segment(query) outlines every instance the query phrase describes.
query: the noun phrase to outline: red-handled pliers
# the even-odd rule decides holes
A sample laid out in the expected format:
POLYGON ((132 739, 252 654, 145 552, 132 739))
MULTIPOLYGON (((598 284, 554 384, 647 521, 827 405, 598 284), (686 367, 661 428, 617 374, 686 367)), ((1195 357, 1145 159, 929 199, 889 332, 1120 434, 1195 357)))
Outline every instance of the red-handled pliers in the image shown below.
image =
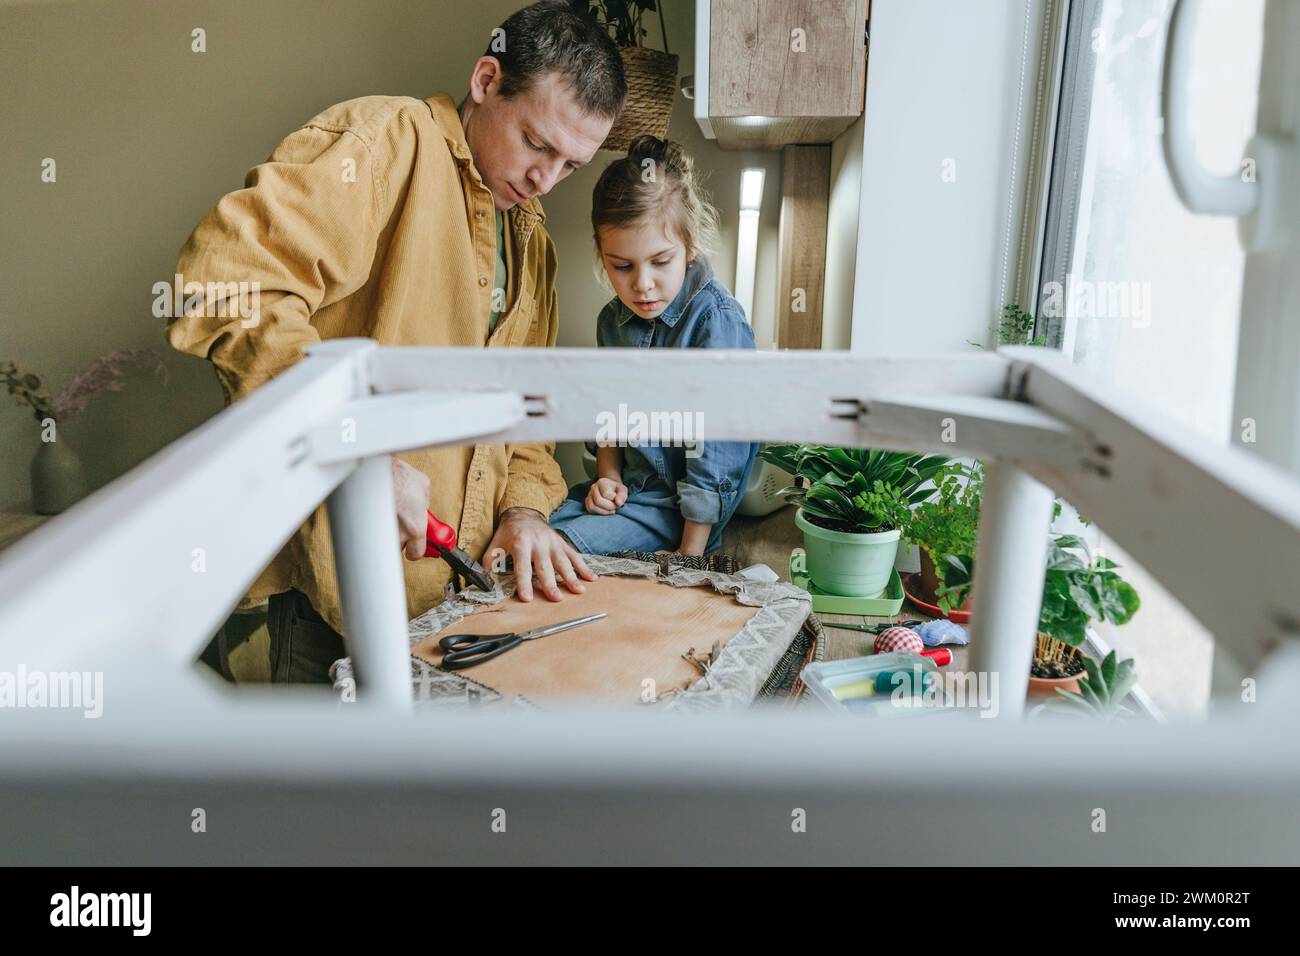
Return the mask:
POLYGON ((462 576, 481 589, 491 591, 495 586, 494 580, 482 566, 461 549, 457 548, 457 538, 455 530, 449 525, 439 520, 432 512, 428 512, 426 557, 440 557, 449 564, 457 575, 462 576))

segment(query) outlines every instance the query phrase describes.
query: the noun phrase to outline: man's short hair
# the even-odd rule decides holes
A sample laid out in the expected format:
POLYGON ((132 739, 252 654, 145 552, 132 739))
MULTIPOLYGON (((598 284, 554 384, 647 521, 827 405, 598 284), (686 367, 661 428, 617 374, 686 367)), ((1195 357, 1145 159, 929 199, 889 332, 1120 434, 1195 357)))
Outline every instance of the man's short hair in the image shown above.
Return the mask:
POLYGON ((499 91, 506 99, 529 90, 538 79, 553 71, 559 72, 586 113, 615 120, 622 112, 626 95, 626 83, 621 56, 611 37, 598 23, 559 0, 544 0, 517 11, 504 21, 483 55, 497 58, 502 65, 503 77, 499 91))

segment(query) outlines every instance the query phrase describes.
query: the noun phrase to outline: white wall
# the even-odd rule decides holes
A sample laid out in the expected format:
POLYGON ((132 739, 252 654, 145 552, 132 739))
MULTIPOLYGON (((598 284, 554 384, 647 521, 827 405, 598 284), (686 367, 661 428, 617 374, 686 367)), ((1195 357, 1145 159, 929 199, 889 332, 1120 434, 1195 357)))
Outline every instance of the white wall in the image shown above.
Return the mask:
POLYGON ((1008 290, 1017 252, 1027 143, 1018 123, 1031 117, 1044 4, 1030 0, 873 0, 866 95, 862 186, 851 343, 854 351, 905 352, 967 349, 966 340, 987 343, 1008 290), (956 181, 943 181, 944 163, 951 160, 956 181))
POLYGON ((850 348, 853 319, 855 274, 857 261, 863 149, 866 120, 861 117, 833 142, 832 146, 823 307, 822 348, 826 350, 846 350, 850 348))

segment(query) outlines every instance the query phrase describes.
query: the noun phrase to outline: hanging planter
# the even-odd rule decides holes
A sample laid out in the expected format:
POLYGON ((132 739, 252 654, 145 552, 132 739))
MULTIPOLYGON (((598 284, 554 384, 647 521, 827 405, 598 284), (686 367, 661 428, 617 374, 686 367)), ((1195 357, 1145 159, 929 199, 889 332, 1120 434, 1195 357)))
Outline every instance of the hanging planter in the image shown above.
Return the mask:
POLYGON ((624 111, 612 127, 601 149, 624 152, 638 135, 652 135, 662 139, 667 137, 677 86, 678 55, 670 53, 661 10, 655 0, 569 0, 573 8, 594 20, 607 30, 618 46, 623 61, 627 88, 627 96, 624 111), (661 51, 641 45, 647 31, 640 25, 644 14, 651 11, 658 12, 665 50, 661 51))
POLYGON ((628 92, 625 109, 611 129, 602 149, 625 152, 636 137, 647 134, 666 140, 670 122, 676 88, 678 56, 644 47, 634 46, 620 48, 628 87, 628 92))

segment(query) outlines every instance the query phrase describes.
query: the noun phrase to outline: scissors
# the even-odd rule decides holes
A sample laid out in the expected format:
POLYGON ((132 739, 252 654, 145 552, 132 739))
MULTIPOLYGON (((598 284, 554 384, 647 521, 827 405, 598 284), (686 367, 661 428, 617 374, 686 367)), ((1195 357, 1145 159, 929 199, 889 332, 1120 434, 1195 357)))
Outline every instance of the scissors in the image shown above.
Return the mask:
POLYGON ((830 628, 851 630, 874 634, 878 634, 883 630, 894 627, 914 628, 926 622, 919 620, 910 620, 899 622, 888 622, 877 624, 859 624, 820 622, 824 628, 830 628))
POLYGON ((462 669, 476 665, 499 655, 527 641, 557 633, 605 618, 608 614, 601 612, 589 616, 517 633, 479 635, 457 634, 442 638, 438 643, 444 652, 442 667, 449 670, 462 669))

